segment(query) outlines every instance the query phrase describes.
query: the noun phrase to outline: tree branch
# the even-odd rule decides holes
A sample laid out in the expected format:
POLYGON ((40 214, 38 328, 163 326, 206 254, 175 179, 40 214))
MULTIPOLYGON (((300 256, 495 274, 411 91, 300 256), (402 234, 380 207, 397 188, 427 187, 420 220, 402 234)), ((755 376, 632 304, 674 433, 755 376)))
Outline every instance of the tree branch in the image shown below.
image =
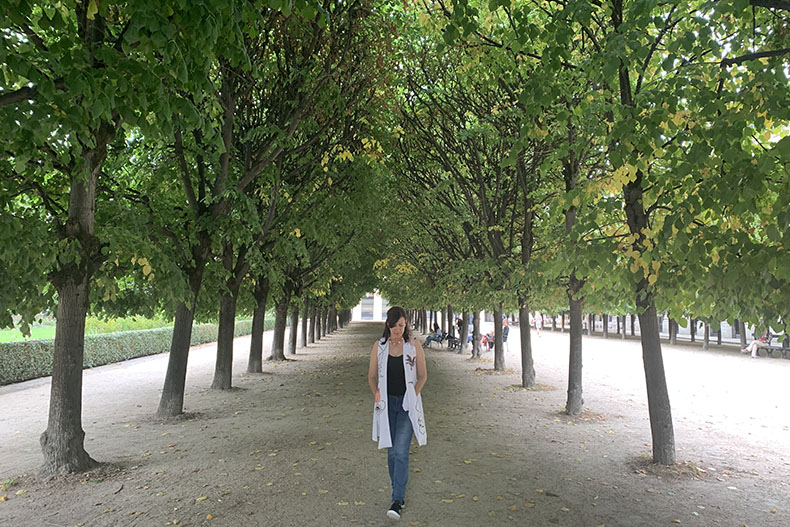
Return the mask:
POLYGON ((790 48, 785 48, 783 49, 759 52, 744 55, 737 57, 721 60, 721 67, 728 67, 741 64, 745 62, 762 58, 781 56, 790 53, 790 48))
POLYGON ((750 5, 757 7, 764 7, 772 9, 777 9, 781 10, 790 11, 790 1, 776 0, 750 0, 750 5))

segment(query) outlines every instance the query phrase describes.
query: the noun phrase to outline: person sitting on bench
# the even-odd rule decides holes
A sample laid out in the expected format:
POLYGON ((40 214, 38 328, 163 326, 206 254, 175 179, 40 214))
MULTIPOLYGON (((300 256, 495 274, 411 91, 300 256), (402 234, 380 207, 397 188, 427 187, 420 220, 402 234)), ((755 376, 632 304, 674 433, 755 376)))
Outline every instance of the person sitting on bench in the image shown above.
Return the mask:
POLYGON ((755 340, 745 348, 740 351, 745 354, 750 353, 752 358, 757 358, 757 351, 761 348, 769 347, 771 338, 770 328, 766 330, 764 335, 758 339, 755 340))
POLYGON ((434 323, 433 332, 426 339, 423 345, 424 347, 429 346, 431 342, 437 342, 441 344, 443 340, 444 336, 442 332, 437 323, 434 323))

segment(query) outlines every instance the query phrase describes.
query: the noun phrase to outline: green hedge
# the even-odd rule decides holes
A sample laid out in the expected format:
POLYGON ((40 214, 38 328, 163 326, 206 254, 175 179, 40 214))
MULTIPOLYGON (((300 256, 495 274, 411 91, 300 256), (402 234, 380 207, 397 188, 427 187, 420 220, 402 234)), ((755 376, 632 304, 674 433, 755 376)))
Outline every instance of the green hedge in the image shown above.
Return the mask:
MULTIPOLYGON (((144 356, 169 352, 173 327, 145 330, 131 331, 85 336, 85 344, 84 367, 89 368, 113 363, 144 356)), ((46 339, 4 343, 0 343, 0 386, 40 377, 51 375, 53 359, 54 339, 46 339)), ((217 324, 196 324, 192 329, 191 346, 216 341, 218 328, 217 324)), ((251 334, 252 320, 238 320, 235 325, 235 335, 239 336, 251 334)), ((270 330, 273 325, 273 320, 266 319, 265 328, 270 330)))

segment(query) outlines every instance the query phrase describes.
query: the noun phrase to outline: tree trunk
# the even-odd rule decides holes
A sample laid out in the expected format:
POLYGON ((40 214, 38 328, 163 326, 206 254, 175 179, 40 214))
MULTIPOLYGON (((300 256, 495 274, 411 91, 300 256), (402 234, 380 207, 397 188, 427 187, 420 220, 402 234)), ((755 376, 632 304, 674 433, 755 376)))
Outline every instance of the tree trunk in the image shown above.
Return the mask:
POLYGON ((455 326, 453 318, 453 310, 452 306, 448 304, 447 309, 447 315, 448 333, 455 336, 455 326))
POLYGON ((192 295, 191 306, 188 306, 186 302, 181 302, 177 307, 166 375, 164 385, 157 412, 157 416, 161 418, 179 416, 183 411, 183 402, 188 356, 191 343, 191 336, 194 319, 194 309, 202 283, 203 272, 205 267, 205 260, 203 260, 189 273, 190 290, 192 295))
POLYGON ((609 322, 609 315, 607 314, 603 314, 602 317, 602 323, 603 337, 608 339, 609 335, 609 328, 608 330, 609 322))
POLYGON ((630 330, 631 336, 635 336, 635 326, 636 316, 635 314, 631 314, 630 317, 631 322, 631 326, 630 330))
POLYGON ((225 390, 232 388, 232 374, 233 352, 235 325, 235 317, 238 291, 226 291, 221 295, 217 348, 217 353, 215 365, 215 371, 211 388, 225 390))
MULTIPOLYGON (((669 318, 669 341, 671 345, 676 345, 677 343, 678 324, 673 318, 669 318)), ((641 316, 640 318, 640 325, 641 323, 641 316)))
POLYGON ((739 323, 740 335, 740 339, 741 349, 746 348, 747 344, 747 339, 745 323, 742 319, 739 323))
POLYGON ((316 306, 314 302, 311 302, 310 307, 310 313, 309 336, 309 343, 315 343, 316 339, 316 330, 317 322, 316 318, 317 312, 316 306))
POLYGON ((552 315, 552 331, 556 331, 557 327, 556 322, 556 315, 552 315))
POLYGON ((504 371, 505 367, 505 362, 504 351, 502 343, 502 310, 503 312, 502 302, 498 302, 494 310, 494 320, 495 342, 494 351, 495 355, 494 360, 494 369, 497 371, 504 371))
POLYGON ((519 298, 519 322, 522 374, 522 387, 529 388, 535 385, 536 374, 535 372, 531 346, 531 328, 529 324, 529 318, 530 312, 527 300, 524 298, 519 298))
POLYGON ((446 334, 447 333, 446 322, 445 311, 443 308, 440 312, 440 323, 442 332, 446 334))
POLYGON ((288 347, 287 351, 289 355, 295 355, 296 353, 298 329, 299 312, 299 308, 298 304, 293 304, 291 307, 288 347))
POLYGON ((692 343, 695 342, 696 338, 696 319, 692 317, 689 317, 690 336, 690 340, 692 343))
POLYGON ((260 278, 256 283, 253 291, 253 295, 256 301, 256 306, 253 315, 252 329, 250 349, 247 371, 250 373, 262 373, 263 341, 263 337, 265 329, 265 323, 266 307, 269 290, 268 278, 260 278))
POLYGON ((703 350, 707 350, 709 349, 710 341, 710 325, 706 322, 704 326, 703 345, 703 350))
POLYGON ((480 312, 476 310, 473 313, 473 342, 472 357, 480 359, 481 354, 481 339, 480 316, 480 312))
MULTIPOLYGON (((653 291, 647 280, 643 277, 638 283, 635 291, 640 323, 640 338, 642 346, 652 438, 653 462, 666 465, 675 464, 675 445, 670 403, 663 361, 658 323, 653 291)), ((630 232, 638 238, 634 245, 641 254, 644 247, 644 232, 648 226, 648 218, 643 205, 642 172, 638 170, 636 179, 624 186, 625 211, 630 232)), ((621 75, 621 84, 627 83, 621 75)))
MULTIPOLYGON (((307 347, 307 340, 308 318, 309 306, 307 300, 303 300, 302 312, 301 339, 301 347, 307 347)), ((342 328, 342 322, 341 325, 342 328)))
POLYGON ((618 320, 619 322, 622 317, 621 324, 622 326, 621 339, 625 340, 626 338, 626 315, 621 316, 623 317, 618 316, 618 320))
POLYGON ((459 337, 459 345, 457 353, 460 354, 464 353, 467 349, 468 331, 468 319, 469 311, 463 311, 461 317, 462 315, 462 320, 461 329, 459 337))
POLYGON ((720 346, 721 346, 722 342, 722 336, 721 323, 719 322, 717 326, 717 345, 720 346))
POLYGON ((572 273, 570 280, 568 292, 570 312, 570 335, 569 358, 569 374, 566 406, 565 410, 568 415, 577 415, 582 411, 583 403, 582 376, 583 357, 582 320, 583 299, 574 297, 581 288, 582 284, 572 273))
POLYGON ((82 382, 82 372, 83 368, 85 319, 88 307, 89 285, 89 276, 83 272, 82 276, 66 277, 57 285, 58 299, 54 358, 48 424, 46 430, 40 435, 40 443, 44 459, 39 475, 45 476, 86 471, 98 465, 84 449, 84 433, 81 422, 82 382))
POLYGON ((322 326, 323 322, 322 318, 323 308, 317 308, 316 313, 316 330, 315 332, 316 340, 319 341, 323 335, 322 330, 322 326))
POLYGON ((288 310, 290 299, 290 292, 284 293, 277 303, 275 309, 275 321, 272 345, 272 353, 268 360, 285 360, 284 348, 285 330, 287 323, 288 310))
POLYGON ((674 433, 669 399, 657 322, 657 317, 652 294, 637 289, 637 299, 642 298, 637 304, 643 312, 639 317, 642 348, 645 371, 653 447, 653 462, 666 465, 675 464, 675 450, 674 433))
POLYGON ((588 314, 588 335, 591 336, 594 334, 594 326, 595 318, 594 314, 588 314))

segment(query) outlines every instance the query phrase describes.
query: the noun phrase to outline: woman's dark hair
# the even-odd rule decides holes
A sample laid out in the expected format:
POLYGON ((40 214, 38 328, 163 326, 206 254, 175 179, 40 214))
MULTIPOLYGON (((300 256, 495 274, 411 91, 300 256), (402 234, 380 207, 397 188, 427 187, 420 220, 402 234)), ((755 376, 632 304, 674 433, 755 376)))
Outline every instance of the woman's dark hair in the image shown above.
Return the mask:
POLYGON ((406 322, 406 326, 403 335, 404 342, 408 342, 409 338, 409 330, 408 317, 406 312, 401 306, 392 306, 387 312, 387 316, 384 331, 381 342, 386 343, 390 336, 390 328, 394 327, 402 317, 406 322))

